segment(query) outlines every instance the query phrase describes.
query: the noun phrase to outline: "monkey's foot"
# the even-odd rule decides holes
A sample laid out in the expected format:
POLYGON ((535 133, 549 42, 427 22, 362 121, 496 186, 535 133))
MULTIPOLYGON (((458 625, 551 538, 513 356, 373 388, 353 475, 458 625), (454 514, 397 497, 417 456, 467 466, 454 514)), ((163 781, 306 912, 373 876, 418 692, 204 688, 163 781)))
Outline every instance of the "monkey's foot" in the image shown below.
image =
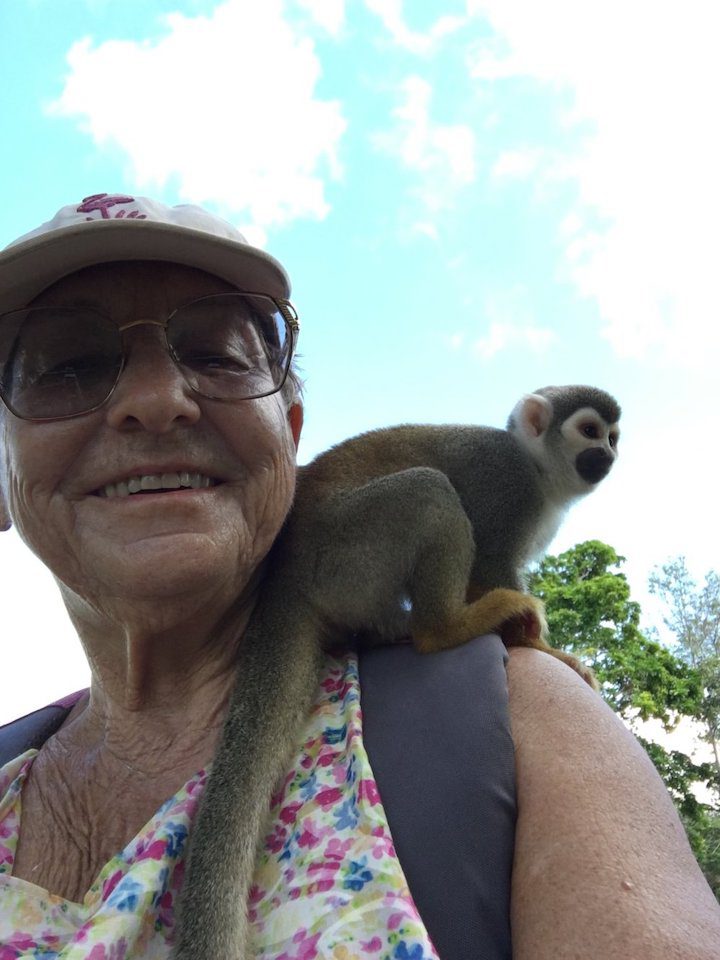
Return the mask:
POLYGON ((473 626, 486 628, 481 632, 498 632, 506 646, 547 646, 547 626, 544 607, 541 601, 530 595, 519 591, 501 588, 490 591, 467 606, 467 615, 473 626))
POLYGON ((548 642, 548 630, 543 604, 535 598, 527 597, 536 606, 526 612, 513 616, 500 626, 498 630, 503 641, 507 647, 518 646, 532 647, 550 654, 563 662, 580 675, 585 682, 595 690, 600 689, 592 670, 574 655, 550 646, 548 642))
MULTIPOLYGON (((595 690, 600 689, 592 670, 574 655, 550 646, 548 642, 548 630, 544 607, 541 601, 527 595, 520 595, 532 604, 528 610, 512 616, 498 627, 498 631, 506 647, 525 646, 541 650, 559 659, 580 675, 585 682, 595 690)), ((500 591, 492 591, 488 597, 500 591)))
POLYGON ((548 627, 542 602, 529 595, 507 590, 492 590, 486 597, 498 608, 496 632, 498 632, 506 646, 521 646, 542 647, 547 646, 548 627))
POLYGON ((489 591, 478 599, 461 607, 456 614, 443 623, 428 625, 413 625, 412 634, 415 645, 421 652, 432 652, 457 646, 475 637, 490 633, 499 633, 506 645, 520 645, 535 646, 544 644, 547 631, 543 604, 534 597, 515 590, 500 588, 489 591))
POLYGON ((474 637, 489 633, 498 633, 507 647, 524 646, 541 650, 555 656, 573 669, 594 689, 599 689, 591 669, 574 656, 550 646, 547 640, 548 630, 543 603, 536 598, 516 590, 499 588, 490 591, 463 607, 455 618, 438 628, 413 630, 413 639, 416 647, 423 653, 432 652, 457 646, 474 637))

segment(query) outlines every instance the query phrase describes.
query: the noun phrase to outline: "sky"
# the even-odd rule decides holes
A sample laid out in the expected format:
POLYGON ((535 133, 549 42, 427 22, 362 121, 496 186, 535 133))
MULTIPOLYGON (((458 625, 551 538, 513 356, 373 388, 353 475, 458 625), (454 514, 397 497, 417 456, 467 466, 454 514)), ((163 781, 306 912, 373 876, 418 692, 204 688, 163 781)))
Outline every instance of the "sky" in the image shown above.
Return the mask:
MULTIPOLYGON (((167 203, 199 202, 232 222, 286 265, 301 320, 300 367, 306 381, 306 416, 300 461, 361 430, 403 422, 503 424, 520 396, 547 384, 589 383, 613 392, 623 407, 619 462, 602 488, 573 510, 550 549, 553 554, 585 539, 603 539, 619 552, 647 626, 661 627, 661 610, 646 591, 651 568, 681 553, 697 578, 718 565, 717 435, 720 287, 717 283, 720 211, 720 139, 717 135, 718 11, 716 2, 531 0, 180 0, 0 0, 0 181, 4 186, 0 247, 52 217, 59 207, 99 192, 151 195, 167 203)), ((0 537, 4 693, 0 723, 87 684, 87 669, 51 578, 11 531, 0 537)))

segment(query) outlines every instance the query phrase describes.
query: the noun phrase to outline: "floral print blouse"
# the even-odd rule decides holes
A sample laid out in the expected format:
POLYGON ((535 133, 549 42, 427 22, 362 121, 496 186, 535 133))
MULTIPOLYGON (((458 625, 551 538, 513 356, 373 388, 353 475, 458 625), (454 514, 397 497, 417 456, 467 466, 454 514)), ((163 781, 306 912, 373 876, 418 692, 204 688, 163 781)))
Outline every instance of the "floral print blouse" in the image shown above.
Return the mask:
MULTIPOLYGON (((414 905, 395 852, 378 792, 363 745, 357 659, 349 653, 327 658, 324 678, 296 760, 273 800, 271 826, 260 851, 248 908, 258 958, 269 960, 438 960, 414 905)), ((46 960, 152 960, 168 957, 174 925, 173 907, 182 878, 185 843, 207 775, 201 770, 167 800, 133 840, 103 867, 81 903, 70 902, 11 874, 21 821, 22 786, 37 751, 30 750, 0 769, 0 960, 37 957, 46 960)))

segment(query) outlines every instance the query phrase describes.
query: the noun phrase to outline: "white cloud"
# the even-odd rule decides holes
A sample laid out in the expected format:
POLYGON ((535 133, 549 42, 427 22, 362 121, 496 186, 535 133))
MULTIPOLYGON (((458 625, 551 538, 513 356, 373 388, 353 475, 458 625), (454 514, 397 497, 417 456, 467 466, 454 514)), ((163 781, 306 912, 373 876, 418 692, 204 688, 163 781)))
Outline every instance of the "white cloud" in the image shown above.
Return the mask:
POLYGON ((466 18, 446 15, 437 19, 426 32, 414 31, 406 25, 403 14, 403 0, 365 0, 366 7, 378 16, 395 44, 413 53, 420 54, 426 54, 444 37, 456 31, 466 22, 466 18))
POLYGON ((528 76, 573 93, 574 105, 564 118, 566 124, 589 120, 594 133, 586 138, 581 152, 553 173, 557 178, 575 180, 579 188, 578 217, 591 211, 605 227, 575 232, 568 242, 568 272, 583 294, 596 300, 605 323, 605 335, 620 356, 639 357, 652 353, 675 363, 717 362, 720 351, 720 289, 716 283, 720 194, 720 142, 716 130, 716 93, 720 86, 720 64, 716 47, 718 6, 711 0, 658 4, 649 0, 608 0, 603 4, 579 4, 573 0, 552 0, 535 6, 523 0, 467 0, 467 13, 488 19, 496 34, 492 40, 476 44, 470 73, 488 88, 505 77, 528 76))
POLYGON ((439 236, 437 228, 433 223, 426 221, 418 221, 412 225, 411 230, 414 234, 426 237, 432 240, 438 240, 439 236))
POLYGON ((555 331, 539 326, 535 318, 528 291, 525 287, 518 285, 489 294, 485 297, 479 315, 487 326, 487 331, 485 335, 474 340, 472 344, 472 351, 483 360, 490 360, 499 353, 510 348, 514 350, 523 349, 538 354, 545 352, 557 339, 555 331))
POLYGON ((417 184, 412 190, 428 210, 436 212, 452 204, 459 189, 474 181, 476 173, 475 156, 475 137, 471 128, 464 124, 444 124, 433 122, 430 117, 431 85, 417 75, 405 78, 401 86, 403 102, 392 112, 398 123, 394 130, 375 134, 373 138, 376 147, 399 158, 405 167, 419 175, 417 184))
POLYGON ((339 36, 345 22, 345 0, 297 0, 299 6, 308 12, 316 23, 333 36, 339 36))
POLYGON ((539 165, 542 155, 540 150, 529 148, 519 150, 511 150, 503 151, 494 163, 491 173, 496 179, 523 180, 527 179, 535 173, 539 165))
MULTIPOLYGON (((302 217, 324 218, 329 208, 325 195, 325 180, 341 175, 337 150, 346 125, 339 102, 319 100, 315 91, 321 68, 311 40, 298 35, 283 14, 282 0, 265 0, 250 7, 242 0, 227 0, 207 16, 188 17, 175 13, 166 17, 167 32, 159 41, 108 41, 94 47, 89 37, 74 44, 68 55, 70 71, 59 99, 49 107, 54 114, 76 117, 98 145, 118 147, 131 163, 133 179, 142 187, 162 186, 173 178, 183 199, 199 203, 216 203, 226 215, 241 214, 261 229, 302 217)), ((326 7, 326 19, 334 8, 326 7)))
POLYGON ((509 348, 515 349, 524 347, 538 354, 547 350, 556 339, 556 334, 551 330, 534 326, 523 326, 511 323, 504 323, 492 322, 486 336, 478 339, 472 345, 473 351, 484 360, 489 360, 499 353, 509 348))

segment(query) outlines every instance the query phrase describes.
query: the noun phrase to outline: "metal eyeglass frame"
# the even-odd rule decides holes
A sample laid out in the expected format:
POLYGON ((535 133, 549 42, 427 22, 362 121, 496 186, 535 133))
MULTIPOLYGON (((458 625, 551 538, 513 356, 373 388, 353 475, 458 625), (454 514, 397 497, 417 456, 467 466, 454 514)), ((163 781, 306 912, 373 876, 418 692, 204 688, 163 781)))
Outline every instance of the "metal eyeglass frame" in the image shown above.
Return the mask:
MULTIPOLYGON (((134 327, 148 325, 161 327, 165 333, 165 344, 168 354, 179 370, 188 386, 196 395, 218 402, 234 402, 258 399, 275 394, 281 390, 287 381, 295 352, 300 329, 300 321, 296 310, 290 300, 271 296, 265 293, 240 290, 202 296, 179 305, 163 320, 147 319, 143 318, 132 321, 117 328, 119 335, 134 327), (187 379, 182 369, 182 364, 167 339, 167 327, 177 312, 193 304, 220 297, 226 297, 234 294, 243 297, 255 297, 272 301, 285 322, 289 341, 286 360, 280 382, 270 390, 247 397, 220 397, 205 393, 195 388, 187 379)), ((17 414, 0 389, 0 398, 7 409, 19 419, 29 422, 42 423, 66 420, 92 413, 101 408, 113 395, 125 367, 127 356, 124 351, 121 363, 114 381, 108 392, 102 400, 88 408, 76 413, 47 417, 33 417, 17 414)), ((0 324, 5 317, 23 310, 22 308, 0 315, 0 324)), ((94 311, 104 316, 100 311, 94 311)))

